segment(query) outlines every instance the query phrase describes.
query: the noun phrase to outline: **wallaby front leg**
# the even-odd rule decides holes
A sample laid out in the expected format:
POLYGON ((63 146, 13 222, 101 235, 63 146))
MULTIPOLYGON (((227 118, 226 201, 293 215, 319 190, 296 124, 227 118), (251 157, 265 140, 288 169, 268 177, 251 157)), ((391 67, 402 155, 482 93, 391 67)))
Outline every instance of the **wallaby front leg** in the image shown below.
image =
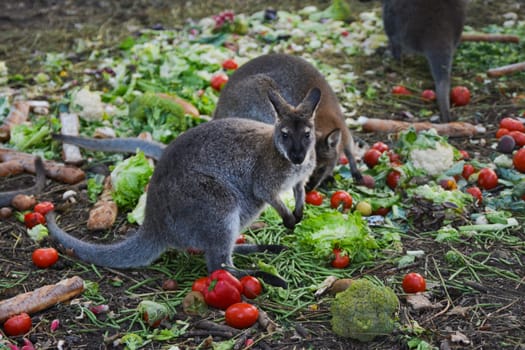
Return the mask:
POLYGON ((305 190, 304 185, 303 183, 299 183, 294 186, 293 190, 295 201, 295 208, 293 213, 296 219, 296 223, 300 222, 302 220, 304 208, 305 200, 305 190))
POLYGON ((277 198, 271 198, 271 199, 267 201, 279 214, 282 217, 284 226, 288 228, 293 229, 295 225, 298 221, 295 216, 279 197, 275 197, 277 198))

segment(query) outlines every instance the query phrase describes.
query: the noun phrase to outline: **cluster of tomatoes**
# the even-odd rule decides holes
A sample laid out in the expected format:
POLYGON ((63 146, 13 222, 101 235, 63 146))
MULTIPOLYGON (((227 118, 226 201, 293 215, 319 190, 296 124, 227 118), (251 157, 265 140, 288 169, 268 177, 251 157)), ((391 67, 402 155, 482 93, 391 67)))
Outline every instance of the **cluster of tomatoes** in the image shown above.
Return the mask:
POLYGON ((241 329, 250 327, 257 321, 259 313, 257 307, 249 303, 242 301, 242 296, 249 299, 253 299, 262 293, 262 286, 259 280, 252 276, 244 276, 238 279, 229 272, 222 269, 213 272, 208 276, 202 277, 195 280, 192 286, 192 291, 201 292, 207 305, 220 309, 225 310, 225 319, 227 324, 233 327, 241 329))
MULTIPOLYGON (((222 88, 227 82, 229 78, 227 74, 224 72, 218 72, 212 76, 210 82, 210 86, 216 91, 220 91, 222 88)), ((221 65, 224 70, 227 71, 232 71, 237 69, 238 68, 238 64, 235 60, 235 59, 230 58, 232 59, 227 59, 223 61, 221 65)))
POLYGON ((510 117, 502 118, 499 124, 499 128, 496 133, 496 138, 499 140, 497 150, 503 153, 513 154, 513 167, 520 172, 525 173, 525 125, 520 120, 510 117), (515 151, 517 147, 519 149, 515 151))
MULTIPOLYGON (((470 101, 471 96, 470 92, 468 88, 464 86, 456 86, 451 89, 450 96, 451 103, 455 106, 462 106, 467 105, 470 101)), ((400 85, 396 85, 391 90, 392 94, 405 96, 412 95, 412 92, 404 86, 400 85)), ((436 100, 436 94, 434 90, 428 89, 421 92, 421 98, 425 101, 432 101, 436 100)))

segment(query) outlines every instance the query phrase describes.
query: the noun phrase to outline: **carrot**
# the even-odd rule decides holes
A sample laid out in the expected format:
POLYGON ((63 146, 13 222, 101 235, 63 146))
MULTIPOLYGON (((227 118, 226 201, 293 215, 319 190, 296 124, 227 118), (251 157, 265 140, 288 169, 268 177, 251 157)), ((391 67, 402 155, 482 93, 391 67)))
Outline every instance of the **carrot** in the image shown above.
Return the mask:
POLYGON ((507 65, 501 67, 490 69, 486 72, 489 77, 500 77, 506 75, 512 74, 517 72, 525 70, 525 62, 522 62, 518 63, 507 65))
POLYGON ((498 34, 476 33, 463 33, 461 36, 461 41, 475 41, 498 42, 519 43, 520 39, 519 36, 514 35, 498 34))
POLYGON ((104 189, 98 200, 90 211, 87 226, 88 230, 104 230, 110 228, 114 223, 116 219, 118 212, 118 208, 116 204, 113 200, 111 194, 112 189, 111 184, 111 179, 109 175, 105 180, 104 185, 104 189))
POLYGON ((32 291, 18 295, 9 299, 0 301, 0 323, 12 316, 24 312, 31 314, 45 309, 58 303, 66 301, 75 296, 83 292, 84 288, 84 282, 79 276, 75 276, 51 285, 46 285, 32 291))
POLYGON ((157 97, 158 96, 165 99, 171 100, 176 103, 180 105, 183 109, 185 113, 190 115, 194 117, 198 117, 201 115, 200 114, 197 108, 189 102, 182 98, 178 97, 179 96, 163 93, 157 93, 157 97))
POLYGON ((0 141, 3 142, 10 140, 10 131, 13 126, 21 124, 27 121, 29 114, 30 106, 27 101, 20 100, 14 102, 7 117, 4 120, 0 128, 0 141))
POLYGON ((360 117, 357 122, 361 124, 363 132, 375 132, 394 133, 413 127, 418 131, 430 129, 432 128, 436 130, 438 134, 453 137, 470 137, 481 132, 486 132, 484 127, 462 122, 454 122, 438 124, 427 122, 408 122, 384 119, 360 117))
MULTIPOLYGON (((42 159, 39 157, 34 157, 34 168, 36 173, 36 177, 35 184, 31 187, 24 189, 9 191, 0 193, 0 207, 10 205, 12 201, 17 195, 22 194, 28 195, 31 194, 36 194, 42 191, 45 186, 45 181, 46 179, 44 165, 42 159)), ((16 163, 20 164, 15 166, 22 166, 22 170, 24 170, 22 165, 18 162, 16 163)), ((2 165, 14 161, 10 161, 5 163, 0 163, 2 165)))
MULTIPOLYGON (((79 127, 80 129, 79 119, 77 114, 69 113, 60 113, 59 117, 61 122, 61 134, 66 135, 79 136, 79 127)), ((82 163, 83 159, 78 146, 70 144, 64 143, 62 145, 62 158, 66 164, 73 164, 77 165, 82 163)))
MULTIPOLYGON (((69 184, 75 184, 81 181, 85 178, 85 174, 83 170, 73 166, 67 166, 62 163, 51 161, 44 161, 45 172, 47 176, 57 181, 69 184)), ((24 171, 31 173, 35 173, 35 165, 34 167, 35 156, 27 153, 6 149, 0 148, 0 162, 7 162, 12 160, 16 160, 24 167, 24 171)))

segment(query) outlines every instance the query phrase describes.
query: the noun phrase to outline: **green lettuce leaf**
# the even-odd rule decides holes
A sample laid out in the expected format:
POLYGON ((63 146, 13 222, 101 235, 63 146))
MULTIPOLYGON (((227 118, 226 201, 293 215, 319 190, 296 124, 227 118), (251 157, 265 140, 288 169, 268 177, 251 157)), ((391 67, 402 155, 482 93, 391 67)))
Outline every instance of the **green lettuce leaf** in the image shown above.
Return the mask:
POLYGON ((143 152, 138 152, 136 155, 129 158, 118 164, 111 173, 111 181, 113 190, 112 197, 119 207, 126 208, 133 208, 137 203, 139 198, 144 192, 144 188, 148 183, 153 171, 153 167, 150 165, 143 152))

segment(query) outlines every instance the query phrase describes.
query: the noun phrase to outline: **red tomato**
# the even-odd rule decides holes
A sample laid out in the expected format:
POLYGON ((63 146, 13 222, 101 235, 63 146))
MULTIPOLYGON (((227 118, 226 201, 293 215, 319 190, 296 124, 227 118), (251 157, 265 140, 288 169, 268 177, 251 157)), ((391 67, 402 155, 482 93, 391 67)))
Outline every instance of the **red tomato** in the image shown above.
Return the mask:
POLYGON ((521 148, 514 154, 513 159, 513 164, 515 168, 519 171, 523 173, 525 172, 525 148, 521 148))
POLYGON ((15 315, 9 318, 5 322, 3 326, 5 333, 9 336, 17 336, 22 335, 26 333, 31 329, 32 325, 32 321, 30 317, 27 313, 20 313, 22 314, 15 315))
POLYGON ((352 206, 353 199, 351 195, 347 192, 343 190, 339 190, 335 192, 334 193, 331 197, 330 204, 331 202, 331 208, 335 208, 333 209, 339 208, 342 203, 343 209, 343 210, 347 210, 351 208, 352 206))
POLYGON ((45 218, 41 213, 35 212, 31 212, 24 215, 24 222, 27 228, 31 228, 39 224, 45 224, 46 222, 45 218))
POLYGON ((393 165, 401 165, 402 163, 400 155, 396 153, 393 151, 388 151, 387 155, 388 155, 390 162, 393 165))
POLYGON ((422 276, 418 273, 413 272, 406 274, 402 282, 402 287, 405 293, 411 293, 424 292, 426 289, 426 282, 423 276, 422 276))
POLYGON ((468 180, 470 176, 476 172, 476 170, 474 166, 470 164, 464 164, 463 168, 462 175, 464 179, 468 180))
POLYGON ((59 256, 57 250, 53 248, 39 248, 33 251, 32 260, 35 265, 40 268, 47 268, 53 265, 57 262, 59 256))
POLYGON ((244 234, 240 234, 236 240, 235 244, 245 244, 246 242, 246 238, 244 234))
POLYGON ((317 206, 321 205, 323 201, 323 197, 320 192, 313 190, 314 191, 307 192, 305 198, 305 202, 309 204, 317 206))
POLYGON ((516 131, 509 131, 508 135, 509 135, 513 138, 516 143, 517 146, 520 147, 525 146, 525 134, 524 132, 516 131))
POLYGON ((365 152, 363 159, 365 163, 369 168, 373 168, 374 166, 378 164, 380 156, 381 156, 382 152, 376 149, 372 148, 365 152))
POLYGON ((465 192, 470 194, 475 198, 477 203, 481 203, 483 198, 481 190, 476 186, 473 186, 466 189, 465 192))
POLYGON ((469 155, 468 151, 464 150, 459 150, 459 154, 460 153, 462 158, 460 159, 466 160, 470 159, 470 155, 469 155))
POLYGON ((401 173, 400 172, 396 170, 393 170, 388 173, 386 180, 387 185, 393 190, 398 186, 401 175, 401 173))
POLYGON ((371 148, 380 151, 381 153, 385 152, 389 150, 389 146, 386 144, 380 141, 374 143, 371 148))
POLYGON ((411 93, 407 88, 401 85, 397 85, 392 88, 392 94, 397 95, 410 95, 411 93))
POLYGON ((209 277, 211 281, 215 280, 224 280, 239 290, 240 293, 242 293, 242 285, 239 280, 228 271, 223 269, 219 269, 212 272, 209 277))
POLYGON ((228 70, 234 70, 238 68, 238 66, 237 62, 233 59, 226 59, 222 64, 222 68, 228 70))
POLYGON ((390 208, 382 207, 380 207, 372 211, 373 216, 374 215, 378 215, 385 216, 390 212, 390 208))
POLYGON ((340 156, 339 160, 339 164, 344 165, 348 164, 349 162, 347 157, 344 154, 340 156))
POLYGON ((470 101, 470 92, 468 88, 463 86, 457 86, 451 89, 451 96, 452 104, 456 106, 462 106, 467 105, 470 101))
POLYGON ((501 119, 499 126, 510 131, 516 131, 525 132, 525 127, 523 123, 516 119, 508 117, 501 119))
POLYGON ((46 214, 54 209, 54 204, 48 201, 43 201, 45 202, 40 202, 37 204, 35 206, 33 210, 35 212, 39 213, 43 215, 47 215, 46 214))
POLYGON ((499 128, 496 133, 495 136, 498 139, 505 135, 507 135, 509 132, 509 130, 504 128, 499 128))
POLYGON ((217 279, 213 279, 208 288, 205 290, 204 295, 205 302, 210 306, 221 309, 225 310, 231 305, 237 303, 241 301, 241 292, 234 286, 225 280, 217 279))
POLYGON ((211 79, 210 84, 211 86, 214 90, 219 91, 221 90, 224 84, 228 81, 228 77, 226 74, 222 73, 218 73, 214 75, 213 75, 211 79))
POLYGON ((332 261, 331 262, 332 267, 341 269, 346 267, 348 266, 350 262, 350 258, 348 254, 343 253, 341 249, 337 248, 334 248, 333 251, 334 257, 332 261))
POLYGON ((422 99, 426 101, 432 101, 436 100, 436 94, 434 90, 428 89, 426 90, 424 90, 421 95, 422 99))
POLYGON ((240 281, 243 286, 243 295, 249 299, 253 299, 260 295, 262 291, 262 286, 259 280, 256 278, 252 276, 243 276, 240 280, 240 281))
POLYGON ((197 279, 193 282, 192 287, 191 286, 192 291, 197 291, 202 293, 203 294, 204 294, 206 289, 208 288, 211 281, 209 277, 205 276, 206 277, 201 277, 197 279))
POLYGON ((490 168, 484 168, 479 171, 477 183, 480 188, 482 189, 489 190, 495 188, 498 184, 498 177, 494 170, 490 168))
POLYGON ((228 325, 235 328, 242 329, 250 327, 255 324, 258 318, 259 313, 257 307, 251 304, 243 302, 239 302, 232 305, 227 308, 225 314, 225 320, 228 325))

